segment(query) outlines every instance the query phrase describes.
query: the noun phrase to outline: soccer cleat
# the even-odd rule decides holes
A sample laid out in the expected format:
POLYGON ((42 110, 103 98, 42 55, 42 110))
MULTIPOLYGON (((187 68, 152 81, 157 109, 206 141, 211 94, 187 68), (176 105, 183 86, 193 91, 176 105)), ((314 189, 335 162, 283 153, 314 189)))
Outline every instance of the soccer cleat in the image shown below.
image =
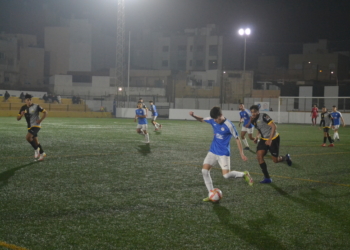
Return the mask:
POLYGON ((43 161, 44 159, 45 156, 46 158, 46 154, 44 151, 41 155, 40 153, 40 156, 38 160, 39 161, 43 161))
POLYGON ((286 156, 286 161, 289 167, 290 166, 292 165, 291 157, 290 154, 286 154, 285 158, 286 156))
POLYGON ((324 143, 320 146, 325 147, 326 147, 326 144, 324 143))
POLYGON ((245 147, 244 150, 250 150, 250 148, 249 147, 245 147))
POLYGON ((211 200, 210 201, 209 197, 207 197, 202 200, 205 202, 210 202, 211 200))
POLYGON ((40 148, 38 147, 35 151, 34 159, 35 157, 35 159, 39 157, 40 153, 40 148))
POLYGON ((263 178, 265 179, 259 182, 262 184, 267 184, 272 183, 272 179, 270 178, 263 178))
POLYGON ((248 171, 244 171, 243 174, 244 172, 244 178, 247 183, 251 186, 253 185, 253 180, 248 171))
POLYGON ((327 146, 329 147, 334 147, 334 143, 332 143, 327 146))

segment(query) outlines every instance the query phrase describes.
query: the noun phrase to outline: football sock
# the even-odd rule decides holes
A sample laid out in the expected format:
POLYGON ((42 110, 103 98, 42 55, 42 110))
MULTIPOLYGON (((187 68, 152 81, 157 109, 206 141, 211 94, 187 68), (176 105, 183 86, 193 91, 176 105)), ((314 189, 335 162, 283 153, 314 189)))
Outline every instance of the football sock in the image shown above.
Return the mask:
POLYGON ((327 137, 324 137, 323 143, 326 143, 327 137))
POLYGON ((280 161, 284 161, 286 160, 286 157, 284 156, 280 156, 280 160, 281 159, 280 161))
POLYGON ((245 173, 236 171, 232 171, 222 176, 226 179, 233 178, 242 177, 245 175, 243 174, 245 173))
POLYGON ((328 135, 328 139, 330 143, 333 143, 333 141, 331 137, 329 136, 328 135))
POLYGON ((248 146, 249 148, 249 145, 246 138, 242 139, 242 140, 247 148, 248 146))
POLYGON ((148 142, 149 140, 149 134, 147 134, 149 133, 145 134, 145 137, 148 142))
POLYGON ((335 132, 333 136, 334 141, 335 139, 339 139, 339 135, 338 132, 335 132))
POLYGON ((159 124, 157 123, 155 123, 155 127, 158 129, 159 128, 159 124))
POLYGON ((37 146, 35 142, 34 141, 34 140, 28 143, 30 143, 31 144, 35 151, 36 149, 37 151, 38 145, 37 146))
POLYGON ((210 190, 214 189, 213 186, 212 180, 210 175, 210 171, 205 169, 202 169, 202 173, 205 184, 207 188, 208 192, 210 192, 210 190))
POLYGON ((267 170, 267 166, 265 162, 264 161, 261 165, 260 163, 260 166, 264 175, 265 178, 270 178, 269 174, 267 170))
POLYGON ((44 151, 40 143, 39 142, 38 146, 40 149, 40 153, 41 155, 44 151))

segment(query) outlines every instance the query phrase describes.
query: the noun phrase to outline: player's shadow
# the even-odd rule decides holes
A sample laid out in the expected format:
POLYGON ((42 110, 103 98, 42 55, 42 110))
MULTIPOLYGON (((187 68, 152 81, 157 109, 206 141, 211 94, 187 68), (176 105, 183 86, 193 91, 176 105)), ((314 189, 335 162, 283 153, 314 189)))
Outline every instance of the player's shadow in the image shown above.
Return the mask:
POLYGON ((15 172, 19 170, 34 164, 39 163, 37 162, 30 162, 32 163, 25 164, 8 170, 4 172, 0 173, 0 188, 8 184, 9 179, 15 175, 15 172))
POLYGON ((161 135, 161 131, 154 131, 154 134, 157 135, 161 135))
POLYGON ((139 153, 143 155, 144 156, 146 156, 151 153, 151 148, 149 143, 144 145, 139 145, 137 149, 139 153))
POLYGON ((271 224, 279 224, 279 221, 270 213, 266 213, 262 218, 254 219, 247 219, 245 227, 239 224, 235 224, 234 221, 236 221, 235 218, 231 218, 231 215, 229 210, 218 203, 213 204, 213 210, 219 219, 221 224, 229 230, 236 236, 240 238, 246 242, 250 245, 254 245, 258 249, 278 249, 282 250, 287 248, 283 245, 268 232, 264 230, 264 226, 271 224))
MULTIPOLYGON (((316 214, 320 214, 321 216, 328 217, 332 221, 337 224, 340 230, 350 235, 350 218, 348 215, 348 211, 345 211, 332 206, 327 203, 323 201, 327 195, 322 194, 322 193, 315 189, 310 189, 310 192, 300 192, 299 195, 304 198, 299 198, 291 195, 273 183, 268 184, 275 189, 281 196, 290 200, 298 204, 302 207, 304 207, 316 214)), ((350 195, 348 192, 344 195, 337 195, 333 197, 327 196, 329 198, 334 198, 346 196, 350 195)))

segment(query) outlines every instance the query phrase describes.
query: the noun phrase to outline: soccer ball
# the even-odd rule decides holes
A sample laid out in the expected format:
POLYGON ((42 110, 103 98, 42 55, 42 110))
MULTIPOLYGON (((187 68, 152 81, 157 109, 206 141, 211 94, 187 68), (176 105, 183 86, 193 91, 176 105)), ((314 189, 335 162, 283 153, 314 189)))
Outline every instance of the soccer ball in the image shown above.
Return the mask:
POLYGON ((209 199, 213 202, 217 202, 221 200, 223 195, 222 196, 222 191, 220 189, 216 188, 212 189, 214 190, 210 190, 209 195, 209 199))

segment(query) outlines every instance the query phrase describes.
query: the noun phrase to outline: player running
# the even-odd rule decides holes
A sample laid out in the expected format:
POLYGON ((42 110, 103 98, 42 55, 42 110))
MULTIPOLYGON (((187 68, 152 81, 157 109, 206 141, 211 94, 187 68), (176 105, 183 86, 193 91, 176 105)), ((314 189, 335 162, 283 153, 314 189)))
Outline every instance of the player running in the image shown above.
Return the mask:
POLYGON ((334 142, 330 136, 329 131, 329 130, 333 124, 333 119, 330 113, 328 112, 326 107, 322 107, 322 109, 320 125, 319 129, 323 128, 324 136, 322 147, 326 147, 326 142, 328 137, 329 143, 328 147, 334 147, 334 142))
POLYGON ((271 153, 274 164, 275 163, 286 161, 289 166, 293 165, 292 164, 290 154, 286 154, 285 156, 279 156, 279 152, 280 138, 279 134, 277 131, 277 127, 273 121, 268 115, 264 113, 260 114, 259 111, 259 107, 256 105, 250 107, 251 115, 252 113, 251 119, 251 123, 258 129, 258 133, 254 140, 254 143, 258 143, 257 148, 257 158, 261 168, 264 175, 264 179, 259 183, 266 184, 273 182, 268 172, 266 162, 265 164, 264 157, 268 151, 271 153))
MULTIPOLYGON (((209 193, 214 189, 212 180, 210 175, 210 171, 213 166, 218 163, 222 170, 223 177, 227 179, 230 178, 244 177, 244 178, 251 187, 253 184, 253 180, 250 175, 248 171, 241 172, 235 171, 230 171, 230 140, 234 135, 239 151, 240 155, 243 161, 247 161, 247 157, 243 154, 242 145, 239 139, 237 131, 234 125, 222 115, 221 107, 213 107, 210 111, 210 117, 204 118, 194 115, 193 111, 189 112, 189 115, 196 119, 197 121, 204 122, 211 124, 214 131, 214 137, 210 147, 210 149, 203 163, 202 173, 205 184, 209 193)), ((210 201, 209 197, 207 197, 202 200, 205 201, 210 201)))
POLYGON ((249 145, 246 138, 245 139, 245 135, 248 131, 248 135, 251 140, 255 140, 254 139, 252 135, 254 130, 254 126, 253 125, 250 121, 251 114, 250 111, 244 108, 244 104, 240 104, 239 106, 239 110, 241 110, 239 114, 240 114, 240 118, 239 127, 242 122, 243 122, 243 125, 241 131, 241 138, 245 145, 244 151, 245 150, 250 150, 249 145))
POLYGON ((18 122, 24 115, 27 123, 28 132, 26 136, 26 140, 31 144, 34 149, 34 158, 37 159, 38 157, 38 161, 43 161, 46 156, 46 154, 43 150, 43 148, 39 142, 38 138, 38 134, 41 128, 41 122, 45 119, 47 115, 47 111, 37 104, 32 103, 32 96, 28 94, 24 95, 25 101, 26 104, 22 106, 17 117, 18 122), (43 112, 43 115, 40 119, 39 112, 43 112))
POLYGON ((139 134, 144 136, 146 141, 146 143, 150 143, 149 139, 149 135, 147 131, 148 126, 147 123, 147 113, 146 109, 142 108, 143 106, 142 102, 138 102, 137 107, 139 108, 135 110, 136 115, 135 116, 134 121, 135 123, 138 118, 138 123, 136 132, 139 134))
POLYGON ((318 110, 317 106, 318 105, 314 104, 310 115, 312 118, 312 125, 315 126, 317 124, 318 110))
POLYGON ((333 137, 333 141, 335 141, 337 139, 338 142, 340 140, 338 132, 338 130, 340 126, 340 119, 344 128, 345 127, 345 123, 343 118, 341 112, 337 111, 337 107, 334 105, 332 108, 333 113, 332 111, 331 115, 333 119, 333 124, 332 128, 334 131, 333 137))
POLYGON ((153 112, 152 113, 152 124, 154 125, 155 129, 155 131, 157 131, 162 128, 162 125, 156 122, 156 119, 158 115, 156 107, 153 102, 152 99, 150 102, 149 100, 150 106, 149 111, 153 112))

